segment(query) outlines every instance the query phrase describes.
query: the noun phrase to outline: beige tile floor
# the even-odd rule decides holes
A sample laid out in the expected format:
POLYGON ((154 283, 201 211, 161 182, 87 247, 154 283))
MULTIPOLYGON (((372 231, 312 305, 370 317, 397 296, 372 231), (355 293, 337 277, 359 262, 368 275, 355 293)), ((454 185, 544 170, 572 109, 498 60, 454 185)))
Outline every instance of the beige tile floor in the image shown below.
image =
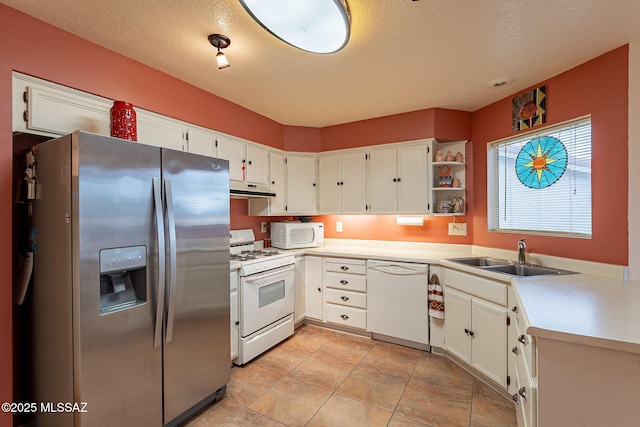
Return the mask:
POLYGON ((332 426, 516 426, 515 408, 512 403, 444 357, 422 351, 313 326, 304 325, 292 337, 242 367, 233 367, 226 395, 222 400, 203 411, 187 423, 187 427, 222 426, 280 426, 332 426))

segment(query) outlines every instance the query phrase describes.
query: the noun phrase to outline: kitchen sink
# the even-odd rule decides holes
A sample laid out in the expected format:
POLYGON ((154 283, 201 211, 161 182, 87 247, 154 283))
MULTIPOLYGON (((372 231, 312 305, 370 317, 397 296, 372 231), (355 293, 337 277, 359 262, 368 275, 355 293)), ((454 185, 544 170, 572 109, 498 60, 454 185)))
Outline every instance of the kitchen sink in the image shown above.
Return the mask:
POLYGON ((498 273, 522 277, 537 276, 575 274, 575 272, 532 264, 519 264, 512 261, 487 257, 466 257, 462 258, 452 258, 448 260, 470 266, 481 268, 487 271, 492 271, 498 273))
POLYGON ((465 258, 452 258, 448 260, 471 266, 481 267, 496 266, 508 266, 514 263, 508 260, 489 258, 491 257, 467 257, 465 258))
POLYGON ((528 264, 512 264, 508 265, 489 266, 485 267, 486 270, 501 273, 518 276, 531 276, 554 275, 576 274, 574 272, 565 270, 528 264))

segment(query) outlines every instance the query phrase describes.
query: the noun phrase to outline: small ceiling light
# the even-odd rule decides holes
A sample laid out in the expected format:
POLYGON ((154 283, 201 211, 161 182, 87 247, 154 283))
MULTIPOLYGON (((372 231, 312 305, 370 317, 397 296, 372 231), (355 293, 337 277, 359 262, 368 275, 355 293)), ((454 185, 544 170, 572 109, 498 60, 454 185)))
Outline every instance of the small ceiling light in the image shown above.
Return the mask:
POLYGON ((486 86, 490 88, 499 88, 507 86, 511 84, 515 81, 515 79, 511 77, 504 77, 506 78, 501 78, 493 80, 487 83, 486 86))
POLYGON ((250 15, 265 29, 288 44, 303 50, 314 53, 333 53, 342 49, 349 40, 350 32, 350 17, 349 10, 346 0, 249 0, 239 0, 250 15))
POLYGON ((217 59, 218 69, 230 67, 230 65, 225 55, 220 51, 230 45, 230 39, 224 35, 218 34, 212 34, 208 36, 209 42, 215 47, 217 48, 216 61, 217 59))

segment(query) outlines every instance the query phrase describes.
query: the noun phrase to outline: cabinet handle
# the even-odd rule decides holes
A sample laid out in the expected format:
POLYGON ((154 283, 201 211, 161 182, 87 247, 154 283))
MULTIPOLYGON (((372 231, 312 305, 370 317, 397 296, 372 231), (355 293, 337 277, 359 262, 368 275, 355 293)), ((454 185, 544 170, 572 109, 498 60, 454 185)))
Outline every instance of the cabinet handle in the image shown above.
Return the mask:
POLYGON ((349 267, 345 266, 341 266, 340 268, 342 271, 346 271, 349 270, 349 267))
POLYGON ((517 313, 518 313, 519 310, 517 306, 515 306, 511 308, 512 312, 517 313))
POLYGON ((339 316, 344 320, 348 320, 349 318, 349 316, 342 314, 344 315, 339 316))
POLYGON ((526 390, 524 386, 518 390, 518 394, 524 399, 526 399, 526 390))
POLYGON ((518 351, 517 347, 513 347, 512 350, 513 353, 517 355, 518 355, 518 351))
POLYGON ((340 280, 340 283, 343 285, 347 285, 349 282, 346 280, 340 280))
POLYGON ((524 334, 521 335, 517 338, 519 342, 520 342, 525 345, 527 344, 527 342, 526 338, 524 334))
POLYGON ((344 301, 345 301, 345 302, 349 300, 349 298, 345 296, 341 296, 340 298, 344 301))
POLYGON ((518 395, 517 393, 512 395, 512 400, 516 403, 518 403, 519 399, 518 400, 518 395))
POLYGON ((466 335, 468 335, 470 331, 469 329, 465 328, 464 331, 466 335))

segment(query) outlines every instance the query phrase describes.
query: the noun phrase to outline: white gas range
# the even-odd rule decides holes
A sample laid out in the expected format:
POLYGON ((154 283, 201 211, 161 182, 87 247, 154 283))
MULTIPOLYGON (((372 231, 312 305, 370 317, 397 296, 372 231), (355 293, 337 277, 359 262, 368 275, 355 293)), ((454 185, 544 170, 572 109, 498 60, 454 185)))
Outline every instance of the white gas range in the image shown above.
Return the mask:
POLYGON ((270 249, 256 249, 255 236, 252 229, 230 231, 230 244, 231 260, 239 262, 241 266, 239 272, 240 279, 239 296, 239 342, 238 357, 234 363, 241 365, 249 361, 293 334, 294 330, 294 266, 295 260, 293 255, 270 249))

